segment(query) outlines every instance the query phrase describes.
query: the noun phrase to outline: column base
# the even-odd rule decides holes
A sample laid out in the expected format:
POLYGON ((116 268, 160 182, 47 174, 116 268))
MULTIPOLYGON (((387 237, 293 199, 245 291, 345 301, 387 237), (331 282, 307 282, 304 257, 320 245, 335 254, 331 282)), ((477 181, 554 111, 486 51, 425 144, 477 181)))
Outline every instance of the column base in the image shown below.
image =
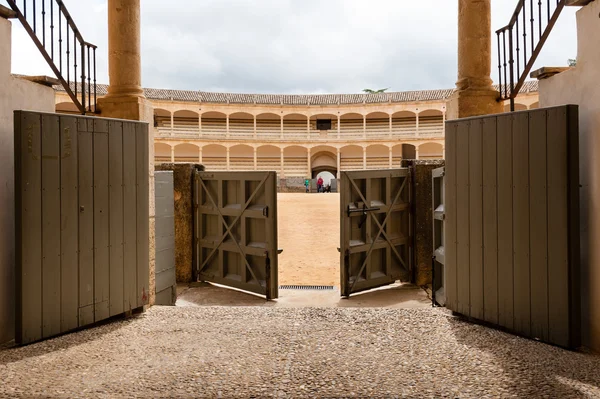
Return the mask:
POLYGON ((483 115, 496 114, 504 112, 504 106, 502 102, 497 101, 499 93, 491 88, 489 89, 474 89, 458 90, 450 97, 447 103, 447 120, 457 119, 483 115))
POLYGON ((129 96, 108 96, 103 98, 98 99, 98 107, 101 117, 135 120, 150 123, 153 127, 153 108, 150 102, 145 97, 129 96))

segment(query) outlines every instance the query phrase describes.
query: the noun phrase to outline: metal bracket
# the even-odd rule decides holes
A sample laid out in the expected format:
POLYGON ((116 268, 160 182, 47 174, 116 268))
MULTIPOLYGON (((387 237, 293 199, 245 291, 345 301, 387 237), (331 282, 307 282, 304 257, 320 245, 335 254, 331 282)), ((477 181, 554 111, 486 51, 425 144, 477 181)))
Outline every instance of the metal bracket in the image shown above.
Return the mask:
POLYGON ((367 215, 367 212, 378 211, 381 209, 379 207, 369 208, 363 202, 363 204, 362 208, 356 209, 350 209, 350 205, 348 205, 347 210, 347 216, 350 217, 352 213, 360 213, 363 215, 367 215))
POLYGON ((262 213, 264 217, 268 217, 268 206, 265 206, 262 211, 262 213))

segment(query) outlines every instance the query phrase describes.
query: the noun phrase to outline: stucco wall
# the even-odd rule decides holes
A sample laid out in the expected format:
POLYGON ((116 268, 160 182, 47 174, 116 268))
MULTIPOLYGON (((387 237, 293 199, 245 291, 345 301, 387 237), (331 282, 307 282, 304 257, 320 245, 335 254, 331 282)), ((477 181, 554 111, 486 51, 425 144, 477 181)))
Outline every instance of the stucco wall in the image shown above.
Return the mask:
POLYGON ((30 110, 48 112, 54 112, 54 89, 11 76, 11 22, 0 17, 0 83, 0 344, 13 339, 14 335, 15 280, 14 267, 14 171, 14 125, 13 114, 14 110, 30 110))
POLYGON ((540 106, 545 107, 568 104, 579 104, 580 150, 581 259, 582 319, 582 338, 584 346, 600 352, 600 245, 600 172, 600 85, 598 81, 600 77, 600 1, 597 0, 579 10, 577 14, 578 46, 577 67, 539 82, 540 106))

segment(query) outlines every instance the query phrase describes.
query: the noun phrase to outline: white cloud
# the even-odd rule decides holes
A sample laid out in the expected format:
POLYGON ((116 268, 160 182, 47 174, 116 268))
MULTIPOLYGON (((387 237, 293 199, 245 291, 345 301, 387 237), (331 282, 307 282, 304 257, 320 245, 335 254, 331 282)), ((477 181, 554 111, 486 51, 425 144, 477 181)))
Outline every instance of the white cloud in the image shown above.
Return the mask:
MULTIPOLYGON (((457 1, 435 0, 427 2, 411 2, 404 0, 175 0, 142 0, 142 57, 144 86, 179 89, 248 92, 314 93, 357 92, 364 88, 389 88, 397 90, 452 88, 456 80, 457 50, 457 1)), ((98 45, 98 82, 107 82, 107 0, 64 0, 85 39, 98 45)), ((566 65, 567 59, 576 57, 575 9, 568 8, 561 17, 536 65, 566 65)), ((52 74, 32 42, 16 21, 13 33, 13 73, 52 74)), ((508 22, 516 4, 515 0, 493 0, 493 29, 498 29, 508 22)), ((495 47, 491 76, 496 80, 497 66, 495 47)))

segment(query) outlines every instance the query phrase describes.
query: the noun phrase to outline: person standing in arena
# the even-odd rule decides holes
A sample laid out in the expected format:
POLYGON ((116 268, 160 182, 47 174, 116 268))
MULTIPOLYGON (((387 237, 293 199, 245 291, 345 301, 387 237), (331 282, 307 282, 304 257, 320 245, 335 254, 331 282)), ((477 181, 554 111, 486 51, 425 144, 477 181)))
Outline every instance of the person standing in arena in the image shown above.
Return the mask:
POLYGON ((319 177, 317 181, 317 191, 318 193, 322 192, 323 185, 323 181, 322 177, 319 177))

